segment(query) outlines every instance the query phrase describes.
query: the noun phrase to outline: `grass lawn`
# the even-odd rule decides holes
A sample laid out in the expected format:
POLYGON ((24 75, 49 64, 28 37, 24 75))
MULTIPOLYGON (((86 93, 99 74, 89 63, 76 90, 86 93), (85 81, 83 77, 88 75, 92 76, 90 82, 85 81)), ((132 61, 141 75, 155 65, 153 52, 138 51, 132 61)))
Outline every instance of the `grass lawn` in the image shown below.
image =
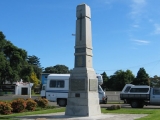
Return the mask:
POLYGON ((144 108, 140 109, 126 108, 122 108, 118 110, 107 110, 104 108, 101 109, 102 113, 109 113, 124 114, 148 114, 148 116, 138 119, 139 120, 160 120, 159 114, 160 116, 160 110, 158 109, 142 109, 144 108))
MULTIPOLYGON (((148 114, 148 116, 138 119, 139 120, 158 120, 160 119, 159 114, 160 116, 160 110, 158 109, 140 109, 126 108, 122 108, 118 110, 107 110, 104 108, 101 109, 102 113, 109 113, 124 114, 148 114)), ((52 113, 61 112, 65 112, 65 108, 51 108, 53 109, 49 108, 51 109, 47 108, 49 109, 38 109, 40 110, 30 112, 16 113, 8 115, 0 115, 0 119, 6 119, 11 120, 16 117, 21 116, 29 115, 42 114, 52 113)))

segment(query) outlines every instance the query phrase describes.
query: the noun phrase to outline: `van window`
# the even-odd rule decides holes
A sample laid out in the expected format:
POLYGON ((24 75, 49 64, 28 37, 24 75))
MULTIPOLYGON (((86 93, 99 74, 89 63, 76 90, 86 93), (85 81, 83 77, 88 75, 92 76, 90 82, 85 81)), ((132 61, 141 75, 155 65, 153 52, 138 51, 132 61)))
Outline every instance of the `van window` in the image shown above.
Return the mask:
POLYGON ((50 83, 50 87, 53 88, 64 88, 64 80, 51 80, 50 83))
POLYGON ((149 91, 149 88, 131 88, 130 92, 143 92, 144 93, 149 91))
POLYGON ((153 95, 160 95, 160 89, 156 88, 154 88, 153 91, 153 95))
POLYGON ((131 86, 128 86, 125 90, 124 92, 128 92, 130 90, 131 86))

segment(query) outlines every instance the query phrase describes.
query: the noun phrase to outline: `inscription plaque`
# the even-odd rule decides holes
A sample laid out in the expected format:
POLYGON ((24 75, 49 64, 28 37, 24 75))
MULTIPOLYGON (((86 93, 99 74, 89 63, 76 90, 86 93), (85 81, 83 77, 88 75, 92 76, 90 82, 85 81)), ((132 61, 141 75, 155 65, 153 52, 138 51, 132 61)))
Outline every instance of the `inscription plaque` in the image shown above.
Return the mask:
POLYGON ((85 79, 71 79, 70 83, 71 85, 71 91, 85 91, 85 79))
POLYGON ((98 84, 97 79, 90 79, 90 83, 89 88, 90 91, 97 91, 98 89, 98 84))
POLYGON ((86 48, 76 48, 75 51, 75 53, 81 53, 86 52, 86 48))
POLYGON ((80 93, 76 93, 75 96, 76 97, 80 97, 80 93))
POLYGON ((86 66, 85 61, 85 55, 76 55, 75 58, 75 67, 85 67, 86 66))

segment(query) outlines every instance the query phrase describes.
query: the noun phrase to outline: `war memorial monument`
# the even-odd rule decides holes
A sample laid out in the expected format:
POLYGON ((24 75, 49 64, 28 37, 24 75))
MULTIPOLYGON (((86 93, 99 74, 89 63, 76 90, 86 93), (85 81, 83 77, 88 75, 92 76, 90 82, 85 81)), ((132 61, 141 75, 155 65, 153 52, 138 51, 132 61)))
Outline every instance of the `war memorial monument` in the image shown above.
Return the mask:
POLYGON ((74 68, 72 72, 71 73, 69 85, 69 90, 65 115, 74 116, 87 116, 100 115, 101 111, 99 103, 98 90, 98 82, 95 71, 94 70, 92 64, 92 55, 93 57, 92 50, 92 42, 91 23, 91 19, 90 21, 91 16, 90 7, 85 4, 81 4, 77 6, 76 11, 76 18, 77 16, 76 24, 75 53, 75 57, 74 68))

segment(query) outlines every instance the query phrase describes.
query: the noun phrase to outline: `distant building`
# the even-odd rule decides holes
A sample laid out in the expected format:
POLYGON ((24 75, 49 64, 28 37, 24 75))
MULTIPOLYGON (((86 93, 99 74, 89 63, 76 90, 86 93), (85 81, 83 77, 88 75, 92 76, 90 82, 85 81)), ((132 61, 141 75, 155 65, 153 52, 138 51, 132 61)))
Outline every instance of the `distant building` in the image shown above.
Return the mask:
POLYGON ((22 80, 21 81, 16 83, 15 91, 15 95, 29 95, 31 92, 31 88, 33 85, 33 83, 25 82, 24 84, 22 80))
POLYGON ((13 82, 13 84, 9 83, 11 82, 7 82, 7 84, 5 84, 1 85, 1 92, 6 95, 8 94, 23 95, 29 95, 30 94, 30 90, 32 89, 30 89, 33 85, 33 83, 25 82, 24 83, 22 79, 20 82, 13 82))
POLYGON ((41 73, 41 82, 42 84, 46 84, 47 82, 47 78, 49 74, 53 74, 51 73, 41 73))

